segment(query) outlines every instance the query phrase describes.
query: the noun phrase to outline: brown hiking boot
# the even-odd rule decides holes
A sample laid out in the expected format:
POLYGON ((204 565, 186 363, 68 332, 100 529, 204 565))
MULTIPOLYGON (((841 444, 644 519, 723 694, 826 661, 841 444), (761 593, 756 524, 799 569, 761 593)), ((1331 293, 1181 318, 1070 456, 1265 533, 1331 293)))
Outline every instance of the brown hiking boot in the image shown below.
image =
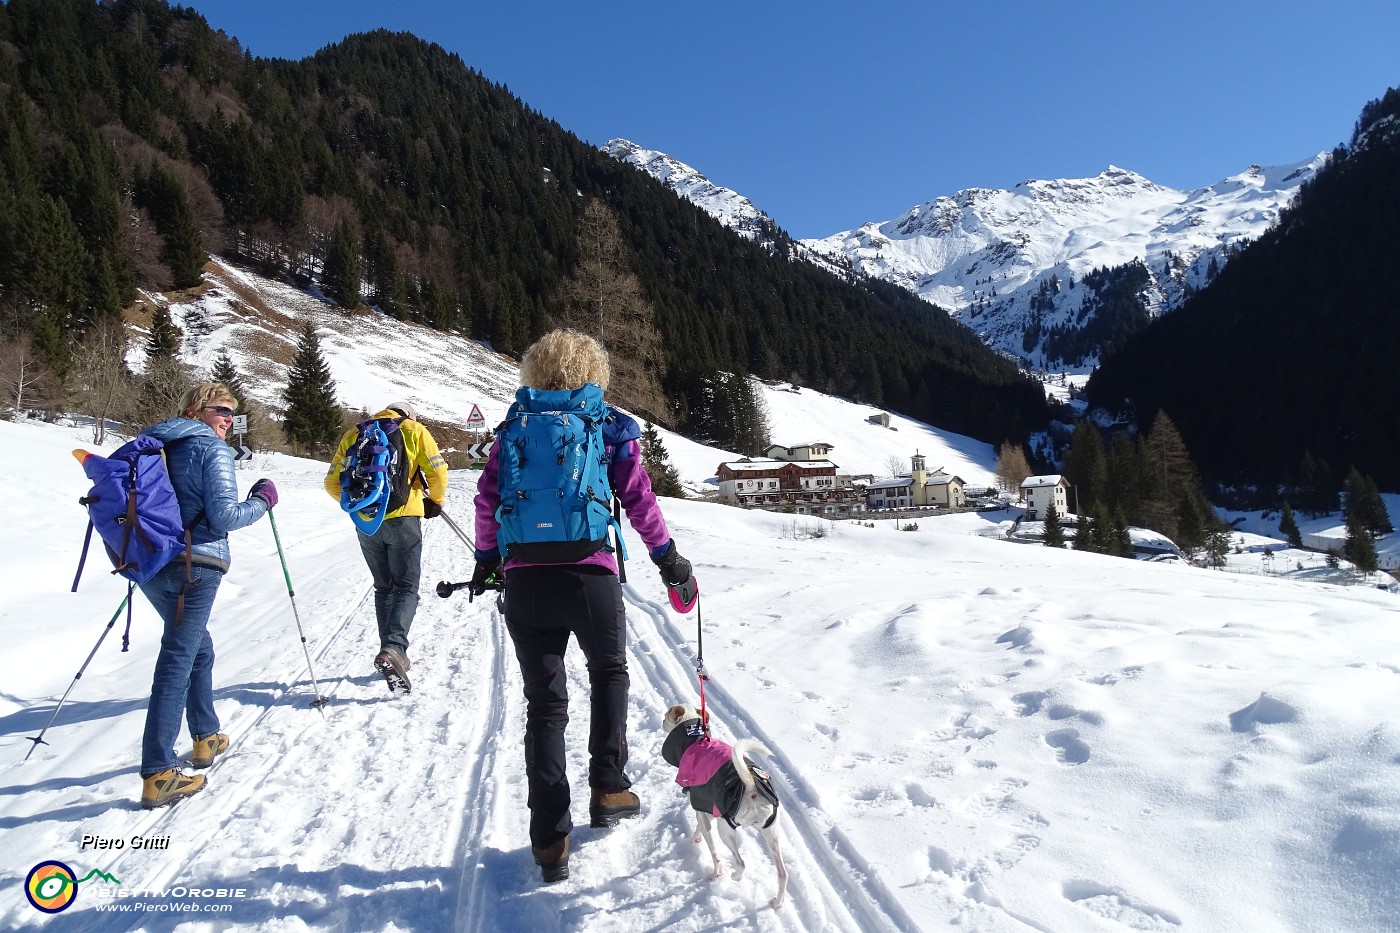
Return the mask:
POLYGON ((214 760, 220 755, 227 751, 230 743, 227 735, 222 732, 194 741, 194 749, 190 760, 192 768, 199 769, 205 769, 211 766, 214 760))
POLYGON ((589 810, 592 828, 603 828, 615 825, 619 820, 636 816, 640 814, 640 802, 638 796, 629 790, 621 790, 609 792, 594 788, 591 794, 589 810))
POLYGON ((384 676, 390 691, 395 692, 400 691, 405 694, 411 693, 411 684, 407 676, 409 665, 408 659, 402 650, 392 646, 384 646, 374 660, 375 668, 384 676))
POLYGON ((532 853, 536 863, 541 869, 543 883, 552 883, 565 880, 569 877, 568 862, 568 849, 569 837, 565 836, 556 842, 544 848, 537 848, 532 845, 532 853))
POLYGON ((177 769, 170 769, 143 779, 143 791, 141 799, 142 809, 152 809, 162 807, 199 792, 205 786, 205 777, 201 775, 185 775, 177 769))

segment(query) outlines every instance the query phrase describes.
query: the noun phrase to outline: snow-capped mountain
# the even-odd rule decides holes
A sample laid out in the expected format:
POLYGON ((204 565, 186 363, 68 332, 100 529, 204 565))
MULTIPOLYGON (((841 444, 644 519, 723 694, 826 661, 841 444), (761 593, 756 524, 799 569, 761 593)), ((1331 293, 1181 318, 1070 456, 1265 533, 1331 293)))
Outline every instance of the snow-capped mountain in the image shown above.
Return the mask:
POLYGON ((615 138, 602 145, 602 150, 615 158, 641 169, 746 238, 762 242, 770 238, 775 224, 770 217, 755 207, 749 199, 732 190, 715 184, 694 168, 664 153, 643 148, 625 139, 615 138))
MULTIPOLYGON (((973 188, 924 202, 894 220, 870 223, 828 237, 798 241, 798 254, 840 273, 850 271, 895 283, 942 307, 977 332, 988 345, 1035 366, 1085 371, 1093 367, 1105 342, 1124 331, 1121 324, 1094 324, 1096 316, 1124 289, 1141 320, 1173 309, 1212 279, 1234 251, 1266 230, 1328 156, 1323 152, 1305 162, 1273 167, 1252 166, 1215 184, 1187 191, 1163 187, 1133 172, 1112 166, 1091 179, 1029 180, 1007 190, 973 188)), ((642 169, 741 234, 756 239, 771 219, 740 194, 714 184, 697 170, 666 155, 617 138, 604 146, 605 151, 642 169)))
MULTIPOLYGON (((1305 162, 1273 167, 1254 166, 1208 187, 1185 191, 1160 186, 1134 172, 1112 166, 1093 178, 1023 182, 1010 190, 970 189, 923 203, 895 219, 804 242, 815 251, 847 258, 857 271, 901 285, 958 316, 993 347, 1036 363, 1055 365, 1057 354, 1045 345, 1047 331, 1083 327, 1096 304, 1094 287, 1083 282, 1088 273, 1139 264, 1148 274, 1134 276, 1134 292, 1148 315, 1154 316, 1179 306, 1191 292, 1206 285, 1235 249, 1264 232, 1327 157, 1324 152, 1305 162)), ((1095 351, 1075 359, 1060 359, 1061 365, 1093 365, 1095 351)))

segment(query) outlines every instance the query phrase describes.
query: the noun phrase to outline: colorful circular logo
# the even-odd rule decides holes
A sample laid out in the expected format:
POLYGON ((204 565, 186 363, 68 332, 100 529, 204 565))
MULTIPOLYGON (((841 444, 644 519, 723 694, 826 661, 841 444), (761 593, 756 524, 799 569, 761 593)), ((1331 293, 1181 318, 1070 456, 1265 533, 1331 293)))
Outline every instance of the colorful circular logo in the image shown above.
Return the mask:
POLYGON ((29 901, 36 909, 48 913, 58 913, 69 907, 76 898, 77 884, 75 874, 71 868, 62 862, 54 861, 45 861, 35 866, 26 877, 25 892, 29 901))

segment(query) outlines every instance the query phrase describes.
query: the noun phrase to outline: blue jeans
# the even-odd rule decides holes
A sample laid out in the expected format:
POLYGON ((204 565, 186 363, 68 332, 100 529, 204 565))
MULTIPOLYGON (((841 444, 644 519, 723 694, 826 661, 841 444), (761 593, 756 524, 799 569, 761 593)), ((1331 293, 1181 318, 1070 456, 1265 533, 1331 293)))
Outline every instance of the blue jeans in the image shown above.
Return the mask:
POLYGON ((415 516, 404 516, 385 520, 375 534, 371 536, 357 530, 360 546, 374 582, 375 606, 381 647, 392 646, 406 652, 409 644, 408 635, 419 600, 422 540, 421 519, 415 516))
POLYGON ((195 741, 218 732, 220 724, 213 705, 212 670, 216 654, 207 628, 212 606, 224 574, 216 569, 197 565, 192 568, 192 580, 187 584, 183 556, 178 556, 140 588, 164 621, 164 630, 156 663, 142 746, 141 777, 147 777, 178 766, 174 747, 183 715, 195 741), (178 601, 183 589, 186 598, 178 626, 176 620, 178 601))

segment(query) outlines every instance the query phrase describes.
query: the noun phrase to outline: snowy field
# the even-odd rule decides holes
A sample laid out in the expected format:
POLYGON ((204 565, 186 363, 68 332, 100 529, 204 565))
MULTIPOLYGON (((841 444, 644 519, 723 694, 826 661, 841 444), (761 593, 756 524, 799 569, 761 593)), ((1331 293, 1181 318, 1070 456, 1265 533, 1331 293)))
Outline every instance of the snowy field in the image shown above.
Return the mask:
MULTIPOLYGON (((477 931, 935 931, 1389 931, 1400 913, 1400 598, 1326 567, 1320 554, 1283 550, 1268 516, 1240 514, 1228 573, 1007 543, 1012 512, 931 516, 909 533, 890 520, 840 524, 665 499, 664 512, 703 589, 699 614, 676 616, 645 559, 628 564, 627 602, 632 682, 629 766, 644 814, 607 832, 586 826, 586 675, 576 654, 570 672, 575 715, 569 730, 576 827, 569 881, 542 887, 529 853, 522 755, 523 699, 512 652, 492 602, 433 596, 433 584, 471 576, 471 552, 441 520, 426 522, 422 601, 411 633, 414 693, 394 698, 370 664, 377 647, 370 584, 350 523, 321 490, 324 463, 264 453, 240 471, 240 487, 271 475, 282 493, 275 515, 295 595, 293 604, 267 520, 232 535, 234 562, 214 610, 216 706, 233 744, 200 795, 161 811, 139 809, 139 743, 160 628, 138 594, 129 653, 120 651, 124 587, 93 554, 79 593, 68 592, 87 518, 76 502, 88 486, 69 450, 95 447, 81 428, 0 422, 12 548, 0 567, 0 616, 8 674, 0 710, 0 930, 477 931), (786 906, 772 911, 775 871, 755 834, 742 837, 748 873, 711 880, 708 854, 691 841, 691 815, 660 752, 664 708, 698 698, 695 673, 700 626, 717 735, 762 739, 783 806, 778 823, 792 880, 786 906), (50 859, 72 868, 77 898, 56 920, 28 904, 25 876, 50 859), (31 744, 70 689, 41 746, 31 744)), ((214 263, 205 296, 170 310, 191 338, 185 361, 206 366, 227 349, 264 406, 274 402, 286 373, 273 364, 300 320, 315 320, 343 404, 361 409, 408 400, 430 419, 461 421, 473 403, 494 423, 515 390, 515 367, 473 342, 368 315, 330 313, 310 296, 214 263)), ((886 474, 916 451, 976 489, 993 481, 992 447, 893 415, 890 430, 866 422, 875 409, 780 385, 763 388, 775 443, 829 442, 842 473, 886 474)), ((733 455, 665 433, 672 459, 690 489, 713 489, 716 464, 733 455)), ((477 473, 453 472, 446 511, 468 530, 477 473)), ((1303 524, 1305 535, 1336 536, 1336 517, 1303 524)))
MULTIPOLYGON (((412 633, 414 694, 393 698, 370 666, 376 646, 369 582, 348 522, 320 489, 321 463, 263 454, 241 478, 275 477, 282 495, 275 513, 315 674, 313 687, 268 522, 233 534, 234 564, 214 611, 216 705, 234 744, 200 795, 161 811, 139 809, 138 746, 159 629, 153 612, 138 596, 130 653, 119 651, 120 625, 103 641, 81 681, 72 681, 125 592, 95 558, 77 595, 67 592, 86 518, 74 501, 86 485, 68 450, 91 446, 75 428, 0 423, 1 476, 17 490, 8 524, 19 543, 1 567, 9 674, 0 715, 0 928, 87 930, 946 930, 1392 931, 1400 902, 1400 732, 1393 719, 1400 674, 1400 598, 1380 591, 1061 552, 983 537, 997 514, 937 517, 910 533, 666 500, 671 529, 701 582, 707 697, 721 737, 757 736, 775 753, 764 761, 784 802, 779 824, 792 877, 788 905, 771 911, 775 872, 756 835, 743 837, 748 874, 710 881, 708 855, 690 840, 691 816, 660 753, 662 711, 674 701, 696 701, 697 616, 675 616, 651 565, 633 560, 627 590, 632 679, 630 767, 645 813, 607 832, 586 827, 585 706, 577 705, 569 736, 577 821, 569 881, 542 887, 529 855, 521 750, 523 704, 512 654, 491 602, 432 596, 432 583, 469 577, 471 554, 440 520, 425 524, 424 597, 412 633), (24 899, 26 873, 48 859, 88 876, 63 917, 52 921, 24 899), (73 692, 30 760, 31 743, 68 687, 73 692), (127 841, 120 851, 83 846, 84 836, 127 841), (322 713, 308 707, 316 691, 330 700, 322 713), (137 850, 134 837, 167 846, 137 850)), ((453 473, 447 512, 466 523, 476 474, 453 473)), ((576 655, 570 682, 580 705, 587 680, 576 655)))

